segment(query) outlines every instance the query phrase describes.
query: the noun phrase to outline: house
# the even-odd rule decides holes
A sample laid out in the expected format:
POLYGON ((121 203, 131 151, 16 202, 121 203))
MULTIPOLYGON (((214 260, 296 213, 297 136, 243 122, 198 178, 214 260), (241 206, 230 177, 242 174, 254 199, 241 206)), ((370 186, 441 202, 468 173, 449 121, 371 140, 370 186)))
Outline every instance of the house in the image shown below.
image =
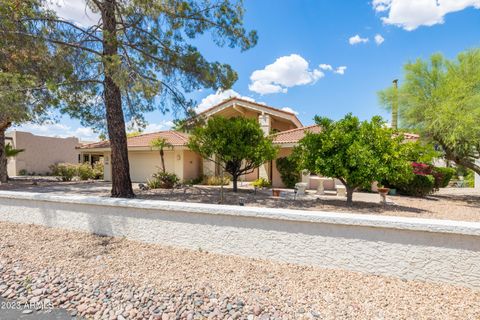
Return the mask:
POLYGON ((24 151, 20 153, 15 157, 8 159, 7 170, 9 176, 17 176, 23 174, 39 174, 43 175, 50 172, 50 165, 57 163, 77 163, 80 161, 78 148, 81 144, 78 139, 74 137, 64 138, 40 136, 28 132, 16 131, 6 132, 5 142, 16 149, 23 149, 24 151))
MULTIPOLYGON (((220 169, 214 162, 202 159, 199 155, 188 149, 187 145, 189 138, 189 134, 170 130, 146 134, 128 138, 127 142, 129 154, 131 180, 135 182, 144 182, 160 169, 161 163, 159 152, 150 146, 152 140, 162 137, 173 146, 164 150, 166 171, 174 173, 182 180, 194 179, 204 175, 220 175, 220 169)), ((304 136, 306 131, 318 132, 319 128, 315 126, 304 127, 301 122, 294 113, 258 103, 238 98, 230 98, 200 113, 199 116, 207 118, 214 116, 233 117, 244 117, 252 119, 257 119, 262 129, 266 135, 271 135, 274 143, 279 146, 279 158, 289 155, 298 141, 304 136)), ((82 159, 89 160, 100 157, 104 158, 105 171, 104 180, 111 180, 111 153, 109 141, 104 141, 85 145, 79 148, 82 159)), ((251 173, 241 177, 240 181, 252 181, 262 177, 269 179, 274 187, 283 187, 279 172, 276 168, 275 161, 265 164, 251 173)))
MULTIPOLYGON (((159 171, 161 164, 159 151, 151 147, 151 143, 154 139, 163 138, 173 147, 164 151, 166 171, 174 173, 183 181, 197 178, 203 175, 212 176, 217 176, 221 174, 220 167, 211 161, 203 159, 196 153, 188 149, 187 145, 189 138, 189 134, 177 131, 169 130, 129 137, 127 141, 129 156, 131 178, 133 182, 144 182, 151 178, 153 173, 159 171)), ((304 126, 294 113, 262 104, 235 97, 223 101, 198 114, 206 119, 213 116, 234 117, 244 117, 252 119, 257 119, 265 135, 270 135, 274 144, 279 147, 278 158, 290 155, 294 148, 307 132, 319 133, 321 128, 316 125, 304 126)), ((79 148, 83 160, 93 163, 95 159, 103 158, 105 167, 104 180, 111 181, 111 153, 109 141, 96 142, 98 143, 86 144, 79 148)), ((252 172, 241 177, 239 181, 253 181, 261 177, 269 180, 273 187, 280 188, 284 186, 275 162, 271 161, 263 165, 252 172)), ((319 177, 303 176, 302 181, 308 183, 308 187, 314 189, 318 186, 319 177)), ((405 141, 417 141, 419 136, 415 134, 404 133, 405 141)), ((333 180, 329 184, 327 188, 333 189, 335 184, 333 180)))

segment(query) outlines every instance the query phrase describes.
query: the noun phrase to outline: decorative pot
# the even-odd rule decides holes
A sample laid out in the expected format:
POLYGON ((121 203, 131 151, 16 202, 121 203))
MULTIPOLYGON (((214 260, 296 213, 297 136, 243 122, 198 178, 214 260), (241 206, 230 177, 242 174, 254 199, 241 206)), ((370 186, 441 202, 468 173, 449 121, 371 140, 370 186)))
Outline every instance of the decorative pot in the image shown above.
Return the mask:
POLYGON ((383 188, 378 188, 378 191, 381 197, 381 203, 386 204, 386 196, 390 190, 389 188, 381 187, 383 188))
POLYGON ((276 189, 272 189, 272 195, 275 197, 279 197, 280 195, 280 190, 276 189))

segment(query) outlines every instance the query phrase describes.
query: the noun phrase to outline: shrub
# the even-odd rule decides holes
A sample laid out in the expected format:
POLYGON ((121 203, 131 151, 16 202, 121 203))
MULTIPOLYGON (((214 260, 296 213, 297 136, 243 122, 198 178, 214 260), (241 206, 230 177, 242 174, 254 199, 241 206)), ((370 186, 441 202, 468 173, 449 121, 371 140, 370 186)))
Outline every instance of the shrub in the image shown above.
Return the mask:
POLYGON ((434 167, 432 171, 436 181, 435 189, 442 188, 443 188, 447 187, 449 183, 452 178, 456 173, 456 169, 452 168, 440 167, 434 167))
POLYGON ((77 165, 65 163, 60 163, 62 164, 56 164, 52 165, 49 167, 52 172, 52 175, 61 177, 61 180, 65 182, 66 181, 71 181, 78 171, 77 169, 77 165))
POLYGON ((28 173, 26 169, 21 169, 20 171, 19 169, 19 174, 20 176, 24 176, 28 175, 28 173))
POLYGON ((276 159, 276 165, 281 177, 282 181, 287 188, 294 188, 296 183, 300 181, 300 173, 298 169, 298 162, 296 158, 292 157, 283 157, 276 159))
POLYGON ((224 176, 222 180, 222 177, 220 176, 204 176, 203 180, 203 184, 206 185, 211 185, 215 186, 222 185, 229 185, 230 181, 230 179, 228 176, 224 176))
POLYGON ((93 166, 93 179, 104 179, 104 163, 103 158, 102 160, 95 162, 93 166))
POLYGON ((81 181, 82 180, 86 180, 93 179, 94 177, 94 172, 92 166, 88 163, 86 162, 77 166, 77 174, 81 181))
POLYGON ((202 183, 204 178, 202 177, 204 176, 202 176, 192 179, 188 179, 184 181, 184 184, 189 185, 197 185, 202 183))
POLYGON ((269 187, 271 186, 271 182, 264 178, 260 178, 256 180, 251 184, 255 187, 260 188, 269 187))
POLYGON ((435 178, 431 175, 427 175, 415 174, 409 182, 403 183, 396 186, 399 192, 400 193, 406 195, 419 197, 423 197, 433 192, 435 187, 435 178))
POLYGON ((147 184, 150 189, 155 189, 159 188, 168 189, 172 189, 180 181, 177 175, 173 173, 163 172, 160 172, 153 174, 152 179, 147 181, 147 184))

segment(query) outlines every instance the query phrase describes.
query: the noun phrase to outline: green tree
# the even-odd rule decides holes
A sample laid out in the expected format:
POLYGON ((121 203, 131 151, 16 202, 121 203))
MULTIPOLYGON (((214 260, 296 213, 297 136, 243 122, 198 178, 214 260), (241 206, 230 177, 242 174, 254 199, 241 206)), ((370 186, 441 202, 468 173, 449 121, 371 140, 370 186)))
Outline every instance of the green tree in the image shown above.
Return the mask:
POLYGON ((194 128, 188 145, 190 149, 198 153, 204 158, 213 161, 219 165, 232 176, 233 186, 233 191, 237 193, 237 181, 240 176, 252 172, 266 162, 274 159, 278 150, 273 144, 270 138, 265 137, 264 133, 259 124, 255 119, 213 117, 207 120, 206 126, 194 128))
POLYGON ((39 8, 38 3, 30 0, 23 1, 7 0, 0 0, 0 60, 0 182, 7 182, 7 157, 5 153, 5 132, 13 125, 28 122, 42 122, 49 118, 48 108, 57 104, 58 91, 50 83, 60 83, 69 81, 68 76, 71 72, 71 66, 63 58, 65 51, 50 45, 39 38, 34 38, 24 35, 32 30, 32 26, 27 23, 18 22, 21 17, 31 17, 39 8))
MULTIPOLYGON (((429 61, 419 59, 414 62, 407 63, 404 68, 405 72, 405 78, 400 86, 398 94, 401 123, 407 129, 414 130, 420 134, 422 138, 441 147, 446 159, 480 173, 480 166, 475 163, 480 157, 480 49, 473 49, 459 54, 455 60, 447 60, 440 54, 432 55, 429 61)), ((392 89, 386 89, 379 93, 380 103, 390 110, 392 103, 392 89)))
POLYGON ((133 197, 129 167, 125 122, 135 123, 139 127, 145 124, 143 114, 158 108, 164 112, 192 109, 193 102, 186 99, 184 94, 202 88, 230 88, 237 79, 237 74, 229 65, 207 61, 196 47, 190 44, 195 37, 210 33, 215 44, 219 46, 239 47, 245 51, 256 44, 257 37, 255 32, 247 32, 243 26, 243 1, 223 0, 134 0, 130 1, 110 0, 89 0, 86 5, 98 16, 98 22, 88 26, 79 25, 58 17, 51 11, 38 11, 35 16, 22 19, 36 27, 36 32, 29 32, 28 35, 68 49, 72 52, 64 58, 75 63, 74 75, 85 82, 81 85, 64 86, 61 111, 81 120, 83 124, 102 130, 106 127, 110 141, 112 166, 112 197, 133 197), (81 97, 83 103, 77 103, 81 97))
POLYGON ((359 187, 368 187, 374 181, 393 180, 397 181, 411 178, 412 168, 408 159, 410 152, 408 144, 403 144, 403 135, 394 135, 393 130, 386 128, 385 124, 380 117, 376 116, 369 121, 362 121, 348 113, 343 119, 336 121, 316 116, 315 121, 323 130, 319 133, 308 133, 300 142, 295 152, 300 152, 303 167, 311 172, 339 179, 346 188, 348 204, 352 204, 352 198, 354 190, 359 187))
POLYGON ((161 161, 162 168, 162 172, 165 173, 166 171, 164 157, 164 149, 167 148, 173 148, 173 145, 168 142, 165 138, 160 138, 160 137, 151 141, 151 147, 159 150, 161 161))

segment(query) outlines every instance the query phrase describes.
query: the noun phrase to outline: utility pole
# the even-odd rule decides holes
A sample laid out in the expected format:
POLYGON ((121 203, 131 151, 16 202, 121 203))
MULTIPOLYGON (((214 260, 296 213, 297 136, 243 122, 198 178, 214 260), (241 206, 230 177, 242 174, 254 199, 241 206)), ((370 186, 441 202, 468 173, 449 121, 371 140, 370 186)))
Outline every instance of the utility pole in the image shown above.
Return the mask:
POLYGON ((392 111, 391 115, 392 117, 391 122, 391 126, 393 130, 397 130, 398 128, 398 79, 394 79, 396 80, 393 80, 393 89, 394 95, 393 93, 392 107, 392 111))

